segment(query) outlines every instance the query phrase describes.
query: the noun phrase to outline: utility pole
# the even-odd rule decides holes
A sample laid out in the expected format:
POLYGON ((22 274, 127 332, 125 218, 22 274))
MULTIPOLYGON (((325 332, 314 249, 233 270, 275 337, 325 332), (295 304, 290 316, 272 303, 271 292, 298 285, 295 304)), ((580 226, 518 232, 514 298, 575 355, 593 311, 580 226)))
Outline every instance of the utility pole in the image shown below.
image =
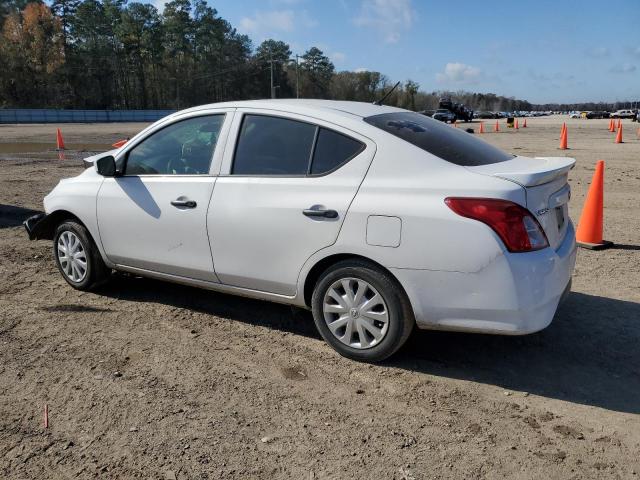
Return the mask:
POLYGON ((275 93, 274 81, 273 74, 273 59, 271 49, 270 51, 270 86, 271 98, 274 99, 276 98, 275 93))
POLYGON ((299 96, 299 55, 297 54, 295 55, 296 61, 296 97, 298 100, 299 96))

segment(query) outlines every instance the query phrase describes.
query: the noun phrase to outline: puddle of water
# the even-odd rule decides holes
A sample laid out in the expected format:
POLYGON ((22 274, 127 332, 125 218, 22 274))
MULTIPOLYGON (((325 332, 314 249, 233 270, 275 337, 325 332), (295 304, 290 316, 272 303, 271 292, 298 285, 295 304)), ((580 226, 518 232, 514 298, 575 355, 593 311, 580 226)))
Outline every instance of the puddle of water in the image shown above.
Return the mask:
MULTIPOLYGON (((27 142, 23 143, 17 142, 15 143, 0 143, 0 153, 26 153, 49 152, 55 152, 55 146, 50 143, 31 143, 27 142)), ((100 152, 114 149, 110 144, 99 144, 87 143, 85 144, 68 144, 66 150, 69 151, 77 151, 100 152)))

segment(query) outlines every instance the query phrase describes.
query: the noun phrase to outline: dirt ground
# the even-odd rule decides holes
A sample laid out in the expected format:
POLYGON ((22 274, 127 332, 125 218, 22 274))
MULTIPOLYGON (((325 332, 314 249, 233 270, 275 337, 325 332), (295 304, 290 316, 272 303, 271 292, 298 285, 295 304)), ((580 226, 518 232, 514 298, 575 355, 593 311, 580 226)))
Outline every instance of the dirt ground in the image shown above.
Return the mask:
MULTIPOLYGON (((484 134, 483 138, 516 154, 575 157, 578 163, 570 175, 573 192, 570 213, 576 223, 597 158, 605 160, 605 237, 617 245, 606 251, 579 250, 572 293, 547 330, 522 338, 421 331, 414 334, 405 348, 383 365, 364 365, 341 358, 319 339, 308 313, 294 312, 288 307, 121 275, 93 294, 70 289, 54 267, 50 241, 29 242, 20 224, 32 211, 42 209, 42 197, 62 178, 79 174, 82 152, 69 151, 63 161, 53 151, 55 125, 0 125, 0 479, 100 478, 215 479, 493 479, 510 478, 533 479, 640 478, 640 141, 636 136, 637 125, 625 120, 625 143, 616 145, 605 120, 575 120, 555 117, 529 119, 527 129, 484 134), (567 121, 570 151, 557 150, 561 121, 567 121), (43 429, 43 405, 49 405, 50 428, 43 429), (18 148, 15 143, 36 145, 18 148)), ((80 149, 110 144, 145 127, 141 124, 61 125, 67 144, 80 149)))

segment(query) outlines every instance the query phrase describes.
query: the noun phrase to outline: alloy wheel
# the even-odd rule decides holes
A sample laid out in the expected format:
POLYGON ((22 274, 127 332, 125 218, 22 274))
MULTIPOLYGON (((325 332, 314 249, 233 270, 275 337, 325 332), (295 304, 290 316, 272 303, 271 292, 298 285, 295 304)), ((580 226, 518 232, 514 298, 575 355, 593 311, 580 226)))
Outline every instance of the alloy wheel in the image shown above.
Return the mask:
POLYGON ((58 260, 62 270, 67 278, 76 283, 80 282, 86 277, 87 271, 87 259, 85 250, 79 237, 73 231, 63 231, 58 238, 57 247, 57 252, 58 260))

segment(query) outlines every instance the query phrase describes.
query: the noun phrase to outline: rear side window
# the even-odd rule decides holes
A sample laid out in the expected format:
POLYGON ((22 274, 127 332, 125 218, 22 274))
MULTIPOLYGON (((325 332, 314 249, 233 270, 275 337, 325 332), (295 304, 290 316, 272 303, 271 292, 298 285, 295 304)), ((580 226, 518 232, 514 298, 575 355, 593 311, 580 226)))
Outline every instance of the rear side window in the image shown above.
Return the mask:
POLYGON ((256 115, 246 115, 243 121, 236 150, 232 173, 238 175, 303 175, 307 174, 316 132, 316 127, 310 124, 282 118, 256 115))
POLYGON ((366 147, 363 143, 340 133, 308 123, 284 118, 261 115, 245 115, 238 138, 232 170, 233 175, 294 176, 323 175, 332 172, 352 159, 366 147))
POLYGON ((462 130, 454 128, 438 121, 417 113, 405 112, 383 114, 367 117, 364 121, 408 142, 448 162, 462 166, 477 166, 503 162, 515 157, 485 142, 462 130))
POLYGON ((311 174, 315 175, 324 174, 334 170, 354 157, 363 150, 364 144, 356 140, 336 132, 322 128, 320 128, 314 153, 311 169, 311 174))

